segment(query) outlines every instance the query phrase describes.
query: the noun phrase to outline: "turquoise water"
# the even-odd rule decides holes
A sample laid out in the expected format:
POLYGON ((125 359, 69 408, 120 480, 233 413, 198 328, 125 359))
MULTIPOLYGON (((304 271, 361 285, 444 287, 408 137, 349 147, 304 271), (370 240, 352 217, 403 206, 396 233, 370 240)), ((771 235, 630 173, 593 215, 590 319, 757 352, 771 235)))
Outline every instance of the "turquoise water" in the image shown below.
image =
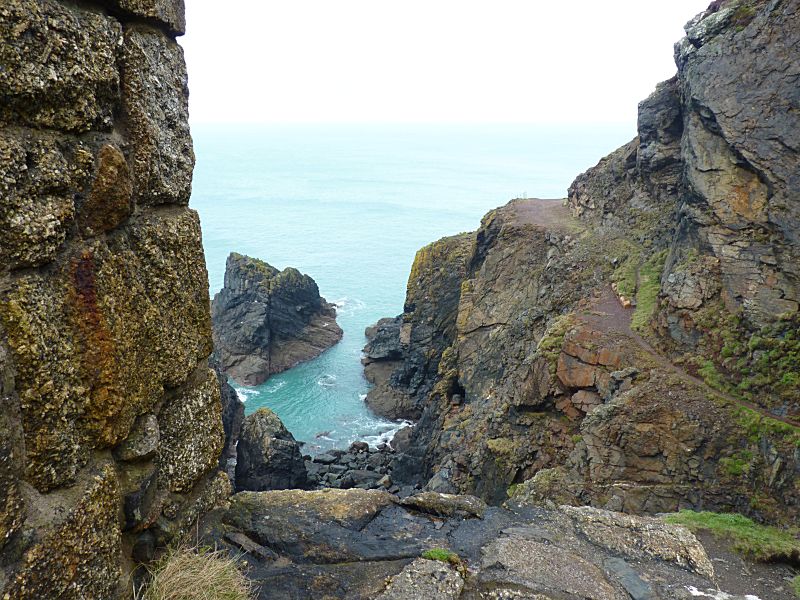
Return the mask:
POLYGON ((634 136, 633 125, 565 127, 521 126, 358 125, 226 126, 197 125, 192 130, 197 158, 191 205, 200 212, 212 295, 222 287, 226 255, 232 250, 262 259, 279 268, 293 266, 315 278, 324 297, 338 305, 338 321, 345 333, 342 342, 317 359, 285 372, 254 388, 236 387, 249 412, 266 405, 274 410, 297 439, 307 442, 306 449, 312 452, 345 445, 359 438, 374 442, 392 435, 398 425, 373 416, 362 402, 368 388, 360 364, 364 328, 380 318, 401 313, 407 277, 416 249, 443 236, 475 229, 486 212, 517 196, 561 198, 576 175, 634 136))

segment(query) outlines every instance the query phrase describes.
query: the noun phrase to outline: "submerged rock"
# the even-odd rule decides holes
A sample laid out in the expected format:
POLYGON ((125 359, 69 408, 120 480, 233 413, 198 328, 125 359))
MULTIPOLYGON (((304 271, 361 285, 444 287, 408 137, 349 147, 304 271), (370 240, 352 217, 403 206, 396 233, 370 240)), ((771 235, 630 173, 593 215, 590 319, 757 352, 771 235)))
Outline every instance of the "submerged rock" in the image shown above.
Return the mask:
POLYGON ((242 425, 237 448, 237 460, 235 472, 235 482, 237 490, 276 490, 308 487, 308 480, 305 466, 300 450, 300 445, 275 414, 267 408, 261 408, 246 417, 242 425))
POLYGON ((320 296, 318 288, 313 279, 291 267, 281 271, 258 259, 232 253, 227 259, 224 288, 213 298, 212 315, 215 356, 224 372, 243 385, 258 385, 272 375, 286 370, 299 363, 314 358, 341 340, 343 334, 335 319, 335 307, 320 296))

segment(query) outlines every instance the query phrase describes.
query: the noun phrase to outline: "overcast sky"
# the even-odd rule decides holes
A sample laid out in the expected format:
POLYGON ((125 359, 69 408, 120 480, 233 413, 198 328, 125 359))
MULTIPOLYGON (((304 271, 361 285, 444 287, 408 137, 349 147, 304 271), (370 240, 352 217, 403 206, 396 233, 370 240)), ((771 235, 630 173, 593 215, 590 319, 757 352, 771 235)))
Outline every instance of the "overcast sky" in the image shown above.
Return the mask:
POLYGON ((563 0, 555 3, 536 0, 293 0, 186 0, 189 33, 180 40, 186 50, 190 81, 191 122, 630 122, 635 119, 637 103, 652 91, 656 83, 675 74, 672 46, 683 34, 682 25, 708 5, 709 0, 670 0, 662 3, 643 0, 563 0))

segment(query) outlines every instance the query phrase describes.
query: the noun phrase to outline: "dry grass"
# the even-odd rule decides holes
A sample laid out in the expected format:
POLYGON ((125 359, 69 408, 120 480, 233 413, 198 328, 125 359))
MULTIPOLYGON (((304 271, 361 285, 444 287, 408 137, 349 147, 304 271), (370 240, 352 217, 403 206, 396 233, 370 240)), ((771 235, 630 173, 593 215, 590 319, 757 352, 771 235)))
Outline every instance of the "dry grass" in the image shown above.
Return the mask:
POLYGON ((224 552, 182 547, 170 551, 152 567, 150 583, 136 595, 136 600, 254 600, 256 591, 252 583, 246 578, 237 565, 237 561, 224 552))

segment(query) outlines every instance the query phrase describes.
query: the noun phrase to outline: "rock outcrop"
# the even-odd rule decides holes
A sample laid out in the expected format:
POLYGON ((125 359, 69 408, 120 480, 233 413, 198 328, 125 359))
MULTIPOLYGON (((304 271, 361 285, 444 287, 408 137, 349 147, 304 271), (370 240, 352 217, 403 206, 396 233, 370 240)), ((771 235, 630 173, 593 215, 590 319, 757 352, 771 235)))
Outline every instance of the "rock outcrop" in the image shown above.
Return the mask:
POLYGON ((233 253, 227 259, 223 289, 213 298, 212 313, 215 356, 224 372, 242 385, 258 385, 272 375, 286 370, 299 363, 316 357, 339 341, 343 334, 335 319, 335 307, 320 296, 318 288, 312 278, 292 268, 280 271, 260 260, 233 253))
MULTIPOLYGON (((246 561, 262 600, 274 598, 420 599, 430 600, 496 598, 625 600, 636 599, 690 600, 696 590, 719 589, 710 556, 690 531, 654 518, 638 517, 591 508, 554 507, 547 509, 514 502, 505 508, 488 507, 477 498, 429 492, 400 501, 386 492, 374 490, 327 490, 315 491, 242 492, 232 497, 229 509, 214 511, 200 529, 204 543, 228 550, 246 561)), ((765 593, 754 583, 746 589, 725 588, 726 598, 744 599, 746 593, 765 593)))
POLYGON ((300 451, 300 445, 275 414, 267 408, 261 408, 247 416, 242 424, 237 447, 237 460, 235 472, 235 482, 237 490, 259 491, 304 488, 309 485, 304 461, 300 451))
POLYGON ((675 46, 678 73, 639 106, 639 136, 575 179, 566 201, 518 200, 488 214, 461 254, 452 252, 454 238, 446 238, 422 250, 411 272, 404 315, 378 323, 365 350, 366 373, 376 382, 369 405, 418 419, 404 453, 393 462, 392 479, 438 491, 475 494, 491 502, 503 502, 508 489, 523 482, 538 496, 558 495, 562 501, 634 512, 663 512, 689 507, 734 510, 781 522, 798 518, 800 411, 798 324, 798 174, 800 121, 797 111, 800 17, 797 1, 718 2, 687 25, 687 37, 675 46))
POLYGON ((183 1, 163 0, 62 2, 54 0, 4 0, 0 9, 0 365, 0 595, 4 598, 113 598, 130 593, 134 559, 149 560, 156 548, 189 529, 195 518, 229 495, 229 482, 216 470, 223 442, 219 384, 207 361, 212 349, 207 276, 197 214, 188 208, 194 158, 188 123, 186 73, 182 51, 174 37, 183 31, 183 1))

